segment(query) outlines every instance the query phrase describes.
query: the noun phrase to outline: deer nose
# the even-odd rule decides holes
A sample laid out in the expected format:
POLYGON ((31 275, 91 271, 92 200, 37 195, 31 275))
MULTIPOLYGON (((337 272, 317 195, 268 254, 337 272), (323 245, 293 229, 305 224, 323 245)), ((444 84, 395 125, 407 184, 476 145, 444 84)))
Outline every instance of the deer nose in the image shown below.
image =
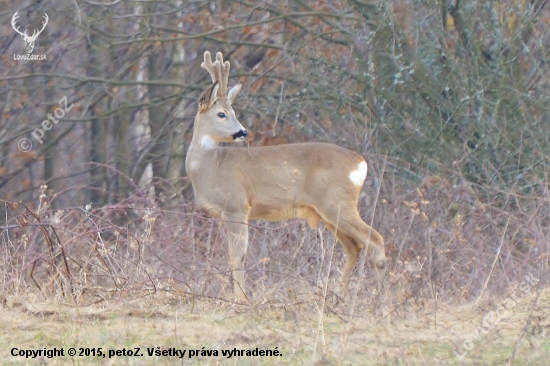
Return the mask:
POLYGON ((239 138, 245 139, 248 135, 248 133, 247 131, 243 129, 236 133, 232 136, 234 140, 238 139, 239 138))

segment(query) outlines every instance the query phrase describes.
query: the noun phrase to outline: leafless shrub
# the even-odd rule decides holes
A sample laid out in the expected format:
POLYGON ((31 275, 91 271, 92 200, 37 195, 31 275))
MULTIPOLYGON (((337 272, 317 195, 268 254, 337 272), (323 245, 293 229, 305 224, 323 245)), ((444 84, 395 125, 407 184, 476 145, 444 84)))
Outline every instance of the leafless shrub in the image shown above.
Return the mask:
MULTIPOLYGON (((35 208, 13 202, 1 201, 7 213, 2 230, 3 251, 0 265, 3 290, 7 292, 39 291, 46 296, 64 296, 80 303, 98 302, 110 298, 133 298, 159 292, 175 294, 186 301, 199 297, 230 300, 230 277, 226 259, 225 234, 219 221, 208 218, 181 197, 176 197, 170 206, 159 208, 144 198, 133 197, 114 205, 102 207, 74 207, 61 210, 49 209, 45 190, 35 208)), ((519 195, 510 190, 505 192, 473 185, 455 171, 450 178, 430 174, 401 162, 373 157, 369 178, 380 187, 380 199, 376 200, 372 187, 367 187, 360 210, 386 236, 386 251, 390 261, 390 273, 385 282, 384 303, 399 307, 415 302, 437 301, 460 303, 503 294, 524 274, 533 272, 543 285, 547 282, 548 254, 548 201, 545 197, 519 195), (421 180, 420 184, 412 184, 411 174, 421 180), (512 210, 503 209, 512 204, 522 209, 512 210), (488 195, 495 197, 489 203, 485 199, 488 195)), ((300 220, 284 223, 253 222, 250 226, 250 247, 247 262, 247 275, 253 298, 274 301, 295 301, 304 296, 332 294, 345 257, 327 230, 311 230, 300 220), (328 294, 322 291, 330 283, 328 294)), ((373 300, 381 296, 375 292, 377 276, 369 261, 362 261, 364 268, 356 268, 351 286, 361 299, 373 300)))

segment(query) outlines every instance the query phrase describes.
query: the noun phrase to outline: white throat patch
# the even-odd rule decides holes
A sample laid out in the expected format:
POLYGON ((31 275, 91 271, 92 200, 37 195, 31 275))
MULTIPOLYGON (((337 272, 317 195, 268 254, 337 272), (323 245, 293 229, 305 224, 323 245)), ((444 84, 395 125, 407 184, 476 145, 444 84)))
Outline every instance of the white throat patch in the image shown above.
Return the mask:
POLYGON ((211 150, 217 147, 217 142, 208 135, 203 135, 201 138, 200 144, 203 149, 207 150, 211 150))
POLYGON ((357 169, 352 171, 349 175, 349 178, 354 185, 358 186, 362 186, 366 177, 367 173, 367 165, 365 161, 364 161, 359 164, 357 169))

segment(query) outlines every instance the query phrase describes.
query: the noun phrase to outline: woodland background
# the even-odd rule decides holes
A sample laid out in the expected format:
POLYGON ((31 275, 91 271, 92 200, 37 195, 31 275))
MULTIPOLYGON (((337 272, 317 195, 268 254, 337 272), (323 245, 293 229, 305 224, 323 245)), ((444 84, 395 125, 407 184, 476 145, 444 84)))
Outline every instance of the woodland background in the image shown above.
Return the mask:
MULTIPOLYGON (((184 166, 199 95, 211 83, 208 74, 199 67, 205 50, 221 51, 232 64, 230 84, 243 83, 242 91, 234 106, 238 118, 251 133, 250 146, 310 141, 328 141, 359 152, 369 160, 369 173, 360 204, 362 216, 384 236, 391 270, 382 299, 376 289, 377 278, 371 261, 364 257, 355 272, 352 287, 359 298, 397 308, 420 302, 466 303, 485 297, 505 297, 530 272, 546 287, 548 280, 550 245, 549 167, 550 161, 550 7, 547 0, 467 1, 463 0, 227 1, 55 1, 16 2, 0 0, 0 287, 5 294, 27 292, 66 297, 82 304, 163 291, 185 298, 228 298, 229 277, 223 225, 197 211, 184 166), (50 21, 37 39, 33 54, 47 54, 45 61, 15 61, 13 54, 25 54, 23 39, 11 28, 11 18, 18 9, 20 29, 39 29, 45 12, 50 21), (37 142, 31 135, 64 96, 74 107, 37 142), (23 152, 17 147, 21 138, 31 139, 32 149, 23 152)), ((309 293, 327 297, 327 284, 337 279, 344 260, 343 251, 326 230, 311 231, 302 220, 283 223, 252 222, 247 276, 251 297, 286 303, 309 293)))

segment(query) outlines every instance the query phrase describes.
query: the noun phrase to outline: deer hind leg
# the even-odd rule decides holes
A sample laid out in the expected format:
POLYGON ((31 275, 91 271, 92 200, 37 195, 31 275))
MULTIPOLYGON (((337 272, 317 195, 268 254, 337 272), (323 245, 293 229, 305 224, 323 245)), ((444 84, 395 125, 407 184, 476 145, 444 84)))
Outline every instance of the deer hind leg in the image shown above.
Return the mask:
POLYGON ((236 298, 240 300, 246 300, 245 289, 245 272, 244 267, 248 243, 248 230, 247 219, 230 218, 228 217, 226 222, 228 241, 228 248, 233 280, 233 293, 236 298))
POLYGON ((351 237, 340 230, 337 230, 335 226, 326 222, 325 221, 325 226, 335 235, 340 242, 344 248, 346 252, 346 262, 342 273, 341 282, 345 291, 348 289, 350 280, 351 274, 359 258, 359 254, 362 248, 362 245, 360 245, 351 237))
POLYGON ((386 264, 387 261, 385 256, 384 241, 383 237, 373 228, 365 223, 361 218, 355 209, 355 213, 349 215, 341 218, 338 228, 350 236, 356 241, 363 244, 363 246, 374 253, 374 258, 375 264, 382 276, 385 274, 386 264))
MULTIPOLYGON (((342 210, 333 209, 326 217, 322 215, 323 220, 332 232, 331 226, 335 229, 337 237, 346 249, 346 252, 349 254, 347 247, 355 244, 353 247, 357 248, 357 255, 365 247, 374 253, 374 261, 381 277, 384 277, 386 268, 386 261, 383 238, 378 232, 363 221, 356 209, 340 209, 342 210)), ((357 263, 357 258, 353 262, 348 259, 343 274, 342 281, 346 280, 346 274, 349 282, 349 276, 353 267, 357 263)))

